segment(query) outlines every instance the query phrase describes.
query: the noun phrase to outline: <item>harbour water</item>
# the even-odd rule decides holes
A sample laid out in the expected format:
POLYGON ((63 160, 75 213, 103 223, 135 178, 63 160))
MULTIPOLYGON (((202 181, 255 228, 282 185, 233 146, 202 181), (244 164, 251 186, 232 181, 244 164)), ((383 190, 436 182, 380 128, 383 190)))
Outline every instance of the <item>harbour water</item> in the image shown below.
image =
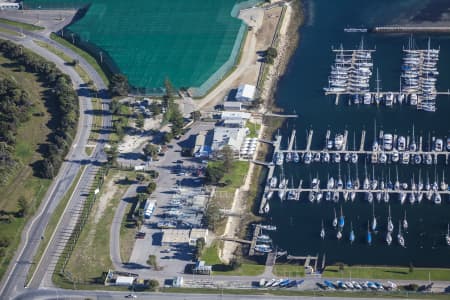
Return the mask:
MULTIPOLYGON (((276 97, 277 105, 287 113, 295 111, 299 114, 299 119, 286 121, 281 132, 286 138, 294 127, 297 131, 298 148, 305 148, 307 129, 314 128, 314 134, 311 149, 323 149, 326 130, 330 129, 333 135, 349 130, 349 149, 353 148, 353 132, 356 132, 356 143, 358 148, 361 129, 367 129, 366 147, 370 147, 373 140, 375 119, 379 130, 405 136, 410 135, 414 123, 416 137, 422 135, 427 145, 428 134, 445 139, 450 135, 450 98, 446 96, 437 96, 437 111, 433 113, 421 112, 414 107, 405 104, 388 107, 362 104, 349 106, 343 101, 336 107, 333 96, 325 96, 323 92, 334 56, 330 47, 357 48, 363 36, 367 48, 377 49, 373 55, 374 67, 379 69, 382 91, 398 91, 403 46, 408 44, 409 35, 385 35, 366 33, 344 33, 344 27, 368 27, 400 23, 413 17, 421 21, 423 16, 413 14, 424 8, 428 18, 440 7, 426 6, 434 1, 398 0, 358 1, 354 0, 330 1, 308 0, 305 4, 306 21, 300 32, 300 43, 284 75, 279 82, 276 97)), ((368 222, 372 220, 372 208, 362 196, 357 196, 355 202, 340 200, 339 205, 332 202, 309 203, 304 192, 300 201, 286 201, 282 203, 274 196, 270 203, 269 219, 279 230, 271 235, 277 247, 293 255, 326 255, 327 264, 341 262, 348 264, 389 265, 402 265, 450 267, 450 247, 445 244, 445 236, 450 218, 450 199, 444 195, 442 204, 438 206, 425 199, 419 204, 400 204, 396 196, 391 196, 390 205, 394 227, 393 242, 389 247, 385 241, 387 229, 388 205, 374 201, 379 230, 372 232, 373 241, 370 247, 366 241, 368 222), (341 241, 336 238, 337 231, 331 225, 335 208, 339 216, 341 205, 345 216, 345 224, 341 241), (397 244, 398 223, 403 219, 406 210, 409 227, 405 235, 406 249, 397 244), (355 243, 349 244, 350 221, 356 236, 355 243), (322 241, 320 234, 322 219, 325 227, 326 237, 322 241)), ((284 165, 284 174, 297 186, 300 179, 309 187, 312 178, 320 175, 322 186, 326 184, 327 174, 338 178, 338 164, 314 163, 310 165, 289 163, 284 165)), ((446 92, 450 87, 450 57, 450 35, 432 35, 431 46, 441 49, 437 90, 446 92)), ((412 173, 417 183, 419 170, 424 181, 429 173, 430 181, 434 180, 435 166, 398 165, 400 180, 411 184, 412 173)), ((390 169, 392 182, 395 180, 395 164, 379 165, 375 166, 375 175, 380 180, 382 172, 386 181, 390 169)), ((445 172, 446 182, 450 179, 450 167, 441 162, 435 168, 440 179, 445 172)), ((428 36, 415 36, 417 47, 426 48, 428 36)), ((364 179, 364 163, 361 159, 358 165, 360 181, 364 179)), ((348 168, 346 163, 341 163, 341 177, 347 176, 348 168)), ((351 176, 355 177, 355 165, 351 164, 351 176)), ((370 177, 372 173, 372 165, 367 162, 370 177)), ((370 86, 375 90, 375 79, 370 86)))

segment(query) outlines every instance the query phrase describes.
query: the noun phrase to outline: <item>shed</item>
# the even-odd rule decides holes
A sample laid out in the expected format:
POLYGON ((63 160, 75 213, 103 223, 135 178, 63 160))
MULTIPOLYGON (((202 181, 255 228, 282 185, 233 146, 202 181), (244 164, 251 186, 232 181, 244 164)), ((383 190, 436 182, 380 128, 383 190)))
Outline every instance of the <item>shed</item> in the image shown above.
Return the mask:
POLYGON ((256 95, 256 87, 252 85, 247 84, 243 84, 238 87, 237 92, 235 98, 238 101, 246 102, 250 102, 254 100, 256 95))
POLYGON ((227 111, 238 111, 242 110, 242 102, 236 101, 225 101, 223 105, 224 110, 227 111))
POLYGON ((135 277, 123 276, 118 276, 116 279, 116 285, 121 286, 129 286, 133 285, 134 281, 135 281, 135 277))

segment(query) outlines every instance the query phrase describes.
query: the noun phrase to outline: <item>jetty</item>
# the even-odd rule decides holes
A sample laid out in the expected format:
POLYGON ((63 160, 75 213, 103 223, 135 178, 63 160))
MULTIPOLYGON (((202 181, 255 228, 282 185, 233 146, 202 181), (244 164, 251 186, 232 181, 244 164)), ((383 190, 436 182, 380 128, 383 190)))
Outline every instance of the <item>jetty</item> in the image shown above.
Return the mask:
POLYGON ((380 27, 375 27, 370 30, 371 32, 378 33, 449 33, 450 31, 450 26, 378 26, 380 27))
POLYGON ((244 244, 250 245, 249 252, 249 256, 252 256, 259 252, 255 252, 255 248, 257 241, 258 237, 261 233, 261 229, 260 225, 256 225, 254 229, 252 239, 250 240, 242 239, 234 237, 223 236, 218 238, 220 240, 225 241, 229 241, 244 244))

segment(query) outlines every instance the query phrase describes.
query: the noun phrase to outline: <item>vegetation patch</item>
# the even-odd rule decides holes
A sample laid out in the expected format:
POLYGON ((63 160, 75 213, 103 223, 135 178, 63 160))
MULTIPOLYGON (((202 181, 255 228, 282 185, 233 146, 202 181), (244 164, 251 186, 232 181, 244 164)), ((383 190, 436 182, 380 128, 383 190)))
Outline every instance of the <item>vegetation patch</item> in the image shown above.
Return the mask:
POLYGON ((327 266, 323 274, 324 277, 343 277, 364 278, 381 279, 404 280, 428 280, 429 278, 433 281, 434 280, 446 281, 450 280, 450 269, 430 268, 420 268, 396 267, 358 266, 327 266))
POLYGON ((83 50, 70 43, 70 42, 59 36, 54 33, 51 33, 50 38, 53 40, 70 49, 85 59, 95 70, 100 76, 102 79, 105 85, 108 86, 109 84, 109 80, 104 71, 98 63, 96 59, 89 54, 83 50))
POLYGON ((264 272, 265 266, 261 265, 249 260, 234 259, 228 264, 222 263, 218 255, 219 247, 218 243, 214 242, 210 247, 204 249, 200 260, 204 260, 207 265, 212 265, 213 275, 219 275, 242 276, 258 276, 264 272))
POLYGON ((34 25, 20 22, 10 20, 2 18, 0 18, 0 23, 12 26, 23 29, 24 30, 31 31, 35 31, 42 30, 45 28, 43 27, 34 25))

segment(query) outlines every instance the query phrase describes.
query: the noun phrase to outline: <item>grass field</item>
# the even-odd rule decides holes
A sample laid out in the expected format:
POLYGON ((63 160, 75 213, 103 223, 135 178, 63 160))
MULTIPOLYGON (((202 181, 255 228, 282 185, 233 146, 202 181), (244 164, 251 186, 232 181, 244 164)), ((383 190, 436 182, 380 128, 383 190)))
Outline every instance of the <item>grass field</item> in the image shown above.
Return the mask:
POLYGON ((0 28, 0 32, 8 34, 14 36, 21 36, 19 35, 21 34, 16 31, 5 28, 0 28))
POLYGON ((44 29, 43 27, 25 23, 18 22, 2 18, 0 18, 0 23, 16 27, 21 28, 24 30, 31 31, 43 30, 44 29))
MULTIPOLYGON (((65 54, 65 53, 46 43, 41 41, 33 41, 41 47, 46 49, 59 57, 65 62, 70 65, 73 61, 73 59, 65 54)), ((74 68, 77 73, 81 78, 86 83, 90 81, 90 79, 87 73, 79 65, 75 65, 74 68)))
POLYGON ((109 235, 111 225, 117 205, 126 189, 128 188, 128 183, 120 180, 126 176, 116 170, 110 170, 107 176, 87 221, 66 267, 66 272, 70 272, 71 276, 77 281, 85 284, 90 283, 100 283, 99 280, 102 276, 102 272, 107 272, 112 266, 109 249, 110 233, 109 235))
POLYGON ((275 264, 273 268, 273 272, 276 276, 289 277, 300 277, 304 276, 305 272, 304 271, 304 265, 300 264, 275 264))
POLYGON ((95 69, 102 79, 105 85, 108 86, 109 84, 109 80, 105 73, 96 60, 96 59, 86 52, 72 44, 63 38, 53 33, 50 35, 51 39, 70 49, 81 56, 82 57, 95 69))
MULTIPOLYGON (((378 292, 356 292, 334 291, 299 291, 287 289, 275 289, 271 290, 263 289, 222 289, 224 290, 201 288, 164 288, 160 291, 169 293, 202 294, 215 294, 244 295, 266 295, 289 296, 293 297, 298 296, 310 296, 306 299, 319 299, 322 297, 339 297, 348 299, 355 298, 363 298, 386 299, 394 298, 397 299, 436 299, 440 300, 449 299, 449 294, 437 294, 415 293, 398 292, 394 293, 378 292)), ((216 296, 212 296, 211 299, 215 299, 216 296)))
POLYGON ((126 225, 130 223, 128 223, 127 220, 127 214, 131 207, 132 207, 132 203, 128 204, 123 217, 120 230, 120 249, 121 257, 123 262, 129 262, 129 260, 131 256, 134 245, 135 240, 135 236, 137 229, 133 227, 129 226, 126 225))
POLYGON ((260 131, 261 126, 260 124, 256 124, 249 121, 247 121, 246 126, 248 129, 249 127, 250 133, 246 136, 250 138, 254 138, 258 137, 259 129, 260 131))
POLYGON ((347 277, 360 278, 385 279, 402 280, 428 280, 430 275, 431 280, 439 280, 450 281, 450 269, 426 268, 413 268, 413 272, 409 272, 409 268, 401 267, 391 267, 359 266, 345 266, 343 272, 339 271, 339 267, 335 266, 327 266, 323 274, 324 277, 333 277, 342 278, 340 277, 349 278, 347 277))
POLYGON ((264 265, 259 265, 255 263, 250 261, 244 260, 239 268, 235 270, 227 270, 228 266, 223 264, 220 260, 218 254, 218 243, 216 242, 209 247, 205 248, 201 258, 209 265, 213 265, 213 275, 224 275, 253 276, 261 275, 264 271, 265 267, 264 265))
POLYGON ((33 103, 32 113, 43 113, 43 116, 31 115, 29 120, 20 127, 16 139, 15 158, 20 161, 18 167, 10 173, 7 184, 0 186, 0 210, 4 211, 8 217, 8 221, 2 221, 0 225, 0 235, 10 240, 10 244, 5 253, 0 259, 0 277, 3 275, 20 241, 20 235, 27 218, 15 218, 14 213, 18 210, 17 203, 18 199, 22 196, 28 201, 29 207, 29 211, 28 216, 31 216, 39 205, 51 181, 46 179, 42 179, 34 176, 32 167, 29 165, 43 158, 37 151, 39 144, 45 141, 51 130, 46 126, 50 118, 50 114, 42 99, 42 95, 45 89, 34 74, 19 71, 12 61, 0 56, 0 78, 8 78, 18 83, 22 88, 28 92, 33 103))
POLYGON ((58 223, 77 184, 85 167, 82 167, 79 171, 75 179, 69 189, 61 200, 58 205, 55 209, 48 223, 44 233, 43 238, 39 245, 38 249, 33 259, 33 265, 32 263, 28 272, 27 281, 30 279, 34 272, 36 267, 40 260, 44 251, 48 244, 52 235, 55 230, 58 223))

